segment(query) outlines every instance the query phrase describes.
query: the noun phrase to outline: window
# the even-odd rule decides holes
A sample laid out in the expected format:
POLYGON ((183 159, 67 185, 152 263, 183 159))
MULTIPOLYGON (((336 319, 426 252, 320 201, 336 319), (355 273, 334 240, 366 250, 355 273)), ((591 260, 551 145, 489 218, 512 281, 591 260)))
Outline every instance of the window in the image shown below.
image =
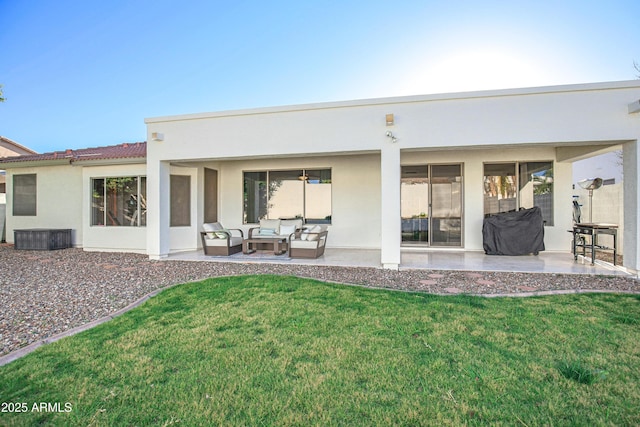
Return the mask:
POLYGON ((553 162, 514 162, 508 163, 484 164, 484 211, 485 215, 503 212, 514 211, 520 208, 530 208, 534 206, 540 207, 546 225, 550 226, 554 225, 553 216, 553 162))
POLYGON ((37 179, 36 174, 25 174, 21 175, 13 175, 13 216, 36 216, 37 196, 37 179))
POLYGON ((92 179, 91 222, 92 226, 146 226, 146 177, 97 178, 92 179))
POLYGON ((303 218, 306 223, 331 223, 331 183, 331 169, 300 169, 296 170, 244 172, 244 223, 256 223, 265 218, 271 219, 284 218, 303 218))
POLYGON ((190 188, 191 176, 175 175, 170 175, 170 226, 174 227, 181 226, 191 226, 190 188))
POLYGON ((530 208, 534 206, 540 207, 546 225, 553 226, 554 223, 553 218, 554 214, 553 207, 553 162, 529 162, 527 163, 520 163, 519 168, 519 204, 521 208, 530 208))
POLYGON ((484 164, 484 211, 485 215, 517 210, 516 163, 505 163, 503 164, 484 164))

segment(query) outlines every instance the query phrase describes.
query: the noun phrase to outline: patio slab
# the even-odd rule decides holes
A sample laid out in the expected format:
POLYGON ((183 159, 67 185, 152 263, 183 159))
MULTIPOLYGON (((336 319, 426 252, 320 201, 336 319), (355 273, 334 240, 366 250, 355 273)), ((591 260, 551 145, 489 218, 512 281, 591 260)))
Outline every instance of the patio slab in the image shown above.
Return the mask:
POLYGON ((596 260, 595 265, 591 265, 590 259, 586 259, 580 256, 575 261, 572 252, 542 252, 538 255, 518 256, 506 256, 486 255, 483 251, 433 250, 427 251, 402 251, 401 268, 471 271, 496 271, 534 273, 579 274, 608 275, 631 275, 624 268, 596 260))
MULTIPOLYGON (((412 250, 402 250, 400 270, 416 269, 466 271, 494 271, 536 273, 610 275, 630 276, 630 274, 623 268, 599 261, 594 265, 590 265, 590 260, 580 257, 575 262, 572 253, 552 252, 543 252, 536 256, 489 256, 480 251, 448 250, 412 250)), ((323 256, 316 259, 291 259, 286 254, 275 256, 273 252, 261 251, 247 255, 240 253, 229 256, 205 256, 201 250, 171 254, 168 259, 175 260, 215 262, 262 263, 279 264, 357 267, 380 267, 380 249, 357 249, 327 248, 323 256)))

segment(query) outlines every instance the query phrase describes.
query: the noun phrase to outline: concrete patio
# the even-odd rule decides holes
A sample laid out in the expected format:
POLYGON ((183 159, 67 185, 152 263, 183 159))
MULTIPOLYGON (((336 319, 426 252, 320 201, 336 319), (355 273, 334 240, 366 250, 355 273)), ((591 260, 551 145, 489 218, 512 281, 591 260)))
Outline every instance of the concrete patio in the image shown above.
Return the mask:
MULTIPOLYGON (((624 268, 596 260, 595 265, 591 265, 590 260, 579 256, 576 262, 571 252, 542 252, 536 256, 489 256, 480 251, 448 250, 426 250, 406 249, 401 252, 401 270, 416 269, 439 270, 542 273, 571 274, 606 275, 634 276, 624 268)), ((247 255, 240 253, 229 256, 205 256, 202 251, 183 252, 170 255, 168 260, 215 262, 262 263, 274 263, 321 266, 368 267, 380 267, 380 249, 359 249, 327 248, 323 256, 317 259, 291 259, 286 254, 277 256, 268 251, 260 251, 247 255)))

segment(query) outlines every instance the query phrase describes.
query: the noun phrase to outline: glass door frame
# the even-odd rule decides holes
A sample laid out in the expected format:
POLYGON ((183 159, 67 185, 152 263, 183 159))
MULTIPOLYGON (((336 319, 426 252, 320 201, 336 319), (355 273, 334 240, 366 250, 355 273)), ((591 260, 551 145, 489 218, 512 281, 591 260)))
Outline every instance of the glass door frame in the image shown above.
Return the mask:
POLYGON ((401 239, 401 246, 407 248, 415 247, 442 248, 464 248, 464 242, 464 166, 463 162, 445 162, 441 163, 426 163, 405 165, 401 165, 401 170, 406 167, 423 168, 427 168, 427 202, 428 210, 425 218, 421 215, 410 218, 402 218, 402 192, 403 178, 401 173, 401 179, 399 184, 401 187, 401 210, 400 214, 401 218, 401 234, 407 234, 403 230, 407 228, 405 222, 409 220, 427 221, 427 228, 426 232, 420 227, 418 234, 422 233, 426 233, 426 237, 426 241, 414 241, 401 239), (434 243, 433 232, 433 225, 434 221, 433 216, 433 166, 457 166, 461 169, 459 174, 460 180, 460 240, 459 244, 451 245, 434 243))

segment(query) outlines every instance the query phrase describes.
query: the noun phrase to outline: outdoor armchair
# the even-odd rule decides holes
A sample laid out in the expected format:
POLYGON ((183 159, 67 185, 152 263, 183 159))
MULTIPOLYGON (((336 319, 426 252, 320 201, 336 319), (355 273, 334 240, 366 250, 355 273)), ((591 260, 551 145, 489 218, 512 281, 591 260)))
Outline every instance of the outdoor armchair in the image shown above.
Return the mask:
POLYGON ((325 249, 328 232, 325 225, 317 225, 309 229, 304 230, 292 237, 289 243, 289 257, 294 258, 317 258, 323 254, 325 249))
POLYGON ((243 231, 239 229, 225 229, 220 223, 217 222, 213 223, 204 223, 201 232, 200 231, 204 253, 206 255, 228 256, 240 252, 242 249, 242 244, 244 237, 243 231))

